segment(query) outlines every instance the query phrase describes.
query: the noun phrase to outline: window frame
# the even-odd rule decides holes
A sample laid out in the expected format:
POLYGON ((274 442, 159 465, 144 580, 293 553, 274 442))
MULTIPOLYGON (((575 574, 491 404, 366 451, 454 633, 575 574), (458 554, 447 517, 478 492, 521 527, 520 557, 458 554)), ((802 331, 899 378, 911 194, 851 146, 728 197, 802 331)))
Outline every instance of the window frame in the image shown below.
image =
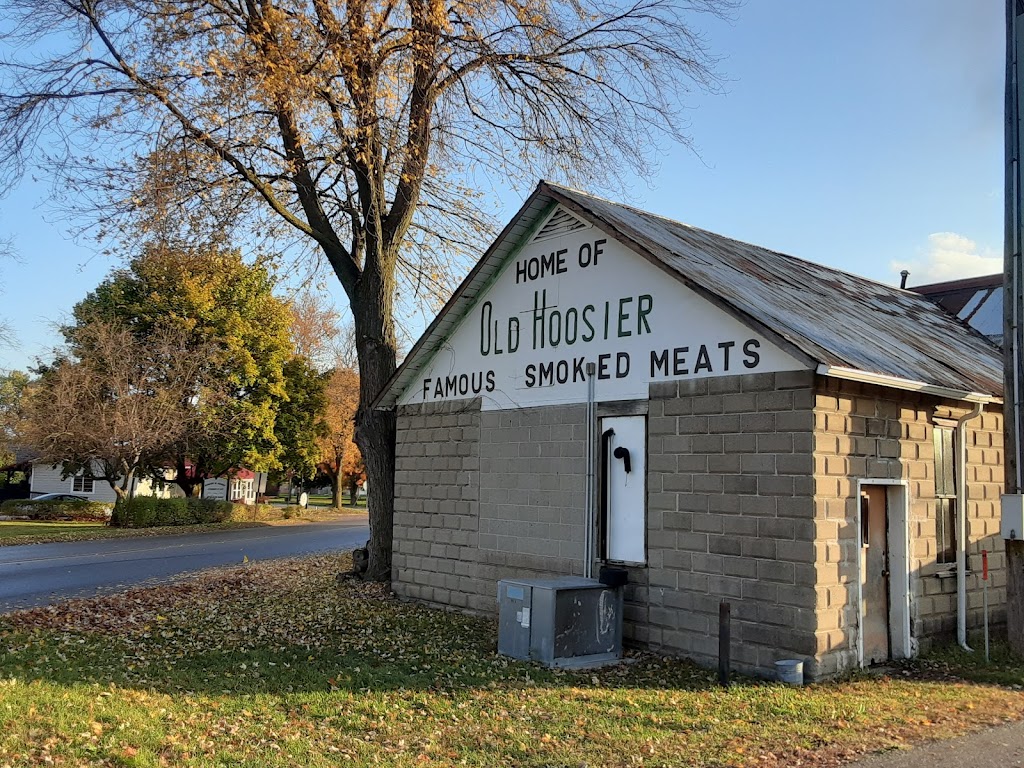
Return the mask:
POLYGON ((956 564, 957 538, 957 491, 959 479, 956 472, 956 433, 953 427, 936 424, 933 430, 935 480, 936 544, 936 564, 951 565, 956 564))
POLYGON ((71 493, 76 494, 89 495, 93 495, 95 491, 95 479, 83 470, 72 477, 72 489, 71 493), (79 484, 81 484, 81 488, 78 488, 79 484))

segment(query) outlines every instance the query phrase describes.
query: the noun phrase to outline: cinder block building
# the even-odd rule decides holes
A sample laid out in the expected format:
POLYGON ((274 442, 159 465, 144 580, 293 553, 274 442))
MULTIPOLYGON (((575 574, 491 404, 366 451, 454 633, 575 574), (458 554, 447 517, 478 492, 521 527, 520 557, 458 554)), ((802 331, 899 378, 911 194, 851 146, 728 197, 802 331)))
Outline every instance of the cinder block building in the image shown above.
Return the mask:
POLYGON ((981 625, 981 552, 989 551, 991 620, 1000 621, 1005 604, 1005 569, 998 514, 1003 478, 1001 355, 991 341, 921 296, 543 182, 478 263, 411 352, 376 405, 398 410, 393 588, 407 598, 483 613, 496 613, 497 582, 505 577, 591 575, 603 563, 627 569, 625 635, 634 644, 711 663, 716 659, 719 602, 732 605, 734 663, 747 672, 766 674, 780 658, 801 658, 812 678, 915 654, 922 644, 981 625))

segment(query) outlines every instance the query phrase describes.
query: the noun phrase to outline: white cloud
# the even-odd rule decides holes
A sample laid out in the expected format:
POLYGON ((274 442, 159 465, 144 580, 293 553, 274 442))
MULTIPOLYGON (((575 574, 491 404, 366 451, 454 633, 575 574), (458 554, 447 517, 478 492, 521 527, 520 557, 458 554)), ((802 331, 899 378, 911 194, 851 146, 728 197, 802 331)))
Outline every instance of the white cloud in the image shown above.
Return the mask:
POLYGON ((1003 260, 1001 254, 990 248, 979 247, 977 243, 962 235, 951 232, 940 232, 929 235, 927 248, 922 250, 920 258, 914 261, 894 261, 889 265, 896 274, 905 269, 911 273, 907 284, 912 286, 960 279, 998 273, 1003 271, 1003 260))

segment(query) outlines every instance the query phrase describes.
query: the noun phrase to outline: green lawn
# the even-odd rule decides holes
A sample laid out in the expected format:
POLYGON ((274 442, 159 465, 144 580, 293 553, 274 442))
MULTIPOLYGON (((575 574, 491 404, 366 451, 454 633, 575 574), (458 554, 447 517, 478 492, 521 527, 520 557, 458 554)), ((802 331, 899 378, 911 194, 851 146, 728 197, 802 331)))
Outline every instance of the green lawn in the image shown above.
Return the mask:
POLYGON ((0 540, 4 539, 22 537, 47 537, 52 536, 57 537, 102 531, 107 527, 103 523, 95 522, 34 522, 12 521, 0 521, 0 540))
POLYGON ((5 546, 34 543, 53 543, 99 539, 145 537, 254 527, 277 524, 300 524, 304 522, 327 522, 342 519, 347 515, 365 513, 365 508, 346 508, 339 512, 330 507, 311 506, 307 511, 294 508, 293 513, 286 520, 246 520, 244 508, 238 510, 239 519, 229 522, 187 526, 170 526, 146 528, 123 528, 111 527, 95 522, 54 522, 0 521, 0 546, 5 546))
MULTIPOLYGON (((309 495, 308 500, 308 508, 332 508, 332 497, 329 495, 309 495)), ((356 510, 365 510, 366 506, 366 497, 361 497, 356 499, 355 503, 351 502, 346 493, 343 498, 343 509, 356 510)), ((269 497, 269 502, 275 504, 295 504, 295 499, 294 495, 287 498, 283 496, 277 496, 269 497)))
POLYGON ((744 679, 727 691, 715 686, 713 673, 680 660, 635 653, 628 663, 596 671, 555 672, 496 656, 494 621, 398 602, 379 586, 334 580, 351 563, 343 557, 319 557, 219 570, 182 583, 0 617, 0 765, 213 766, 527 766, 535 768, 598 766, 826 766, 867 751, 894 748, 1022 716, 1022 693, 1008 686, 1024 684, 1024 664, 1007 661, 1002 687, 959 680, 964 669, 953 656, 902 668, 890 677, 860 676, 832 684, 793 688, 744 679))
POLYGON ((53 543, 102 539, 130 538, 180 534, 195 532, 254 527, 267 524, 256 522, 233 522, 188 526, 171 526, 147 528, 117 528, 94 522, 46 522, 0 521, 0 546, 5 546, 36 543, 53 543))

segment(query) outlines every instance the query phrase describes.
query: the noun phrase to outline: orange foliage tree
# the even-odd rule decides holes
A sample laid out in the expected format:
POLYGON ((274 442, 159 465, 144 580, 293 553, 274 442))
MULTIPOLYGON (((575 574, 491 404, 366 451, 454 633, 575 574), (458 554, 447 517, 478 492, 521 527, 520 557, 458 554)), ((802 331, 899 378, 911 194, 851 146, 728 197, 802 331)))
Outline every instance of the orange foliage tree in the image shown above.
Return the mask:
POLYGON ((331 480, 332 502, 336 508, 342 507, 342 489, 347 486, 354 502, 358 484, 366 479, 365 468, 360 450, 354 441, 354 422, 359 402, 359 375, 350 368, 339 366, 332 373, 327 383, 326 394, 327 401, 326 414, 327 432, 319 440, 320 458, 318 469, 331 480))

